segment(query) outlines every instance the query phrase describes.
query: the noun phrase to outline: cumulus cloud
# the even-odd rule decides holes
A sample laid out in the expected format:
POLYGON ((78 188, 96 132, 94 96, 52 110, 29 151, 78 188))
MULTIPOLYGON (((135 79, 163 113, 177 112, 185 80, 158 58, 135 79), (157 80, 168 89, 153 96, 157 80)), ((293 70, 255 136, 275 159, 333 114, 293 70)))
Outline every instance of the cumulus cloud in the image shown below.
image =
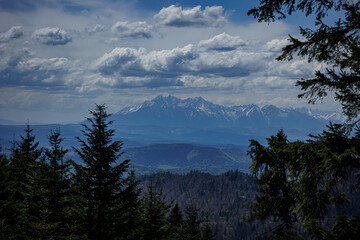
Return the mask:
POLYGON ((22 27, 20 26, 12 26, 7 32, 0 34, 0 42, 8 42, 13 39, 20 38, 23 34, 22 27))
POLYGON ((56 57, 52 58, 48 58, 50 59, 44 58, 31 58, 25 61, 20 61, 18 64, 18 68, 21 72, 32 71, 46 71, 46 72, 58 70, 62 70, 69 67, 70 63, 70 62, 67 58, 61 57, 56 57))
POLYGON ((100 72, 105 75, 113 74, 114 73, 123 70, 121 69, 126 69, 127 65, 132 64, 133 64, 137 61, 138 57, 142 55, 145 50, 145 49, 122 48, 115 48, 109 53, 104 54, 104 55, 95 62, 95 68, 100 72))
POLYGON ((166 8, 162 8, 158 14, 154 15, 154 17, 160 24, 168 26, 179 27, 186 27, 190 26, 203 27, 218 27, 222 26, 227 23, 226 19, 223 15, 224 10, 222 6, 208 6, 202 11, 201 6, 197 6, 193 8, 187 9, 183 9, 181 6, 172 5, 166 8))
POLYGON ((282 50, 282 48, 286 46, 290 42, 286 39, 273 39, 265 44, 263 48, 264 48, 265 52, 266 51, 278 52, 282 50))
POLYGON ((225 33, 216 36, 210 39, 206 40, 200 41, 198 45, 201 48, 205 48, 209 50, 222 51, 232 51, 238 48, 238 47, 245 46, 246 42, 239 37, 237 36, 232 36, 225 33))
POLYGON ((95 64, 95 69, 105 75, 115 74, 119 74, 122 76, 156 76, 160 77, 169 76, 176 76, 192 70, 192 67, 190 62, 198 57, 193 45, 191 44, 181 48, 176 48, 169 50, 154 51, 148 52, 144 49, 124 48, 114 48, 111 52, 106 54, 97 60, 95 64))
POLYGON ((32 36, 34 38, 44 44, 49 45, 64 45, 72 41, 72 38, 68 35, 66 31, 59 29, 61 28, 56 28, 44 27, 46 28, 39 29, 35 31, 34 32, 32 36))
POLYGON ((64 57, 42 58, 35 57, 35 53, 25 48, 18 49, 8 48, 4 48, 5 53, 0 60, 0 86, 17 86, 19 85, 32 87, 37 86, 63 86, 66 80, 66 77, 70 72, 75 63, 64 57))
MULTIPOLYGON (((138 81, 134 86, 138 86, 140 83, 147 84, 151 82, 153 86, 174 84, 174 86, 180 86, 184 76, 205 77, 242 77, 247 76, 254 72, 264 70, 267 66, 266 62, 273 56, 273 53, 248 51, 238 47, 246 43, 238 37, 234 37, 226 34, 221 34, 205 41, 202 41, 196 45, 191 44, 181 47, 165 50, 148 51, 143 48, 138 49, 134 48, 115 48, 110 52, 105 54, 95 62, 93 67, 94 71, 106 77, 117 78, 119 83, 125 78, 141 77, 147 81, 138 81)), ((122 86, 130 86, 130 83, 124 84, 124 81, 122 86)))
POLYGON ((119 21, 114 24, 111 29, 112 33, 117 34, 118 34, 123 37, 138 38, 148 38, 152 37, 151 32, 153 28, 152 25, 148 25, 146 22, 142 21, 129 23, 126 20, 125 22, 119 21))

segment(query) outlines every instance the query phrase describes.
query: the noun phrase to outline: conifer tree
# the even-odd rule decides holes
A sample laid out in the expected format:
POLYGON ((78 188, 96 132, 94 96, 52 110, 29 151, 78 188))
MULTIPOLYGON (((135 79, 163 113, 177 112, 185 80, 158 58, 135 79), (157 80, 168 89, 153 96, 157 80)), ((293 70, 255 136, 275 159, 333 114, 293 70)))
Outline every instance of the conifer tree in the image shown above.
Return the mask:
POLYGON ((70 222, 65 210, 66 207, 73 207, 71 201, 69 201, 71 198, 69 189, 70 185, 70 182, 68 178, 69 172, 69 163, 64 162, 64 156, 68 151, 61 146, 62 139, 60 136, 60 130, 56 128, 56 131, 51 133, 49 137, 50 148, 45 148, 45 158, 38 163, 37 180, 39 182, 38 195, 39 193, 38 200, 40 204, 39 215, 37 219, 31 224, 33 228, 33 233, 36 239, 64 239, 72 233, 66 225, 70 222))
MULTIPOLYGON (((349 1, 295 0, 291 1, 279 0, 274 1, 266 0, 261 0, 259 6, 252 9, 247 13, 262 21, 270 22, 277 18, 283 19, 297 11, 302 12, 307 16, 314 14, 316 18, 315 23, 316 29, 304 28, 300 27, 301 39, 290 36, 288 45, 284 47, 282 54, 276 60, 292 60, 294 55, 307 58, 308 62, 316 61, 326 66, 326 70, 316 70, 313 78, 300 80, 296 83, 304 92, 298 96, 308 99, 312 103, 327 96, 329 92, 334 92, 335 100, 342 105, 343 112, 351 124, 347 125, 329 125, 327 130, 306 143, 290 144, 295 149, 289 150, 296 157, 293 163, 294 157, 288 159, 286 169, 293 181, 281 181, 293 189, 292 197, 296 204, 291 208, 293 213, 301 220, 303 229, 316 239, 331 239, 335 236, 344 237, 343 233, 347 232, 348 236, 355 236, 360 223, 359 217, 354 215, 351 219, 338 212, 335 219, 335 223, 331 229, 325 229, 324 220, 331 205, 338 208, 350 203, 348 196, 349 189, 358 189, 360 181, 355 181, 354 175, 360 176, 359 141, 359 129, 353 128, 359 123, 360 105, 360 15, 360 1, 349 1), (327 15, 338 13, 339 19, 331 25, 326 20, 327 15), (350 137, 350 131, 354 137, 350 137)), ((270 149, 260 146, 256 148, 252 141, 254 158, 268 160, 270 166, 275 165, 271 156, 263 157, 270 149)), ((253 175, 263 176, 268 169, 264 160, 263 164, 253 169, 253 175)), ((277 196, 276 192, 271 192, 266 196, 272 198, 277 196)), ((279 204, 279 208, 288 209, 286 205, 279 204)), ((267 211, 267 216, 273 216, 274 212, 267 211)), ((263 202, 266 206, 266 198, 265 198, 255 203, 263 202)), ((264 180, 263 185, 271 183, 264 180)))
POLYGON ((0 230, 1 228, 0 235, 0 239, 7 239, 7 237, 10 231, 11 227, 8 222, 7 218, 9 214, 8 210, 9 198, 9 163, 7 158, 5 154, 2 153, 2 149, 0 145, 0 230))
POLYGON ((141 220, 142 216, 140 195, 141 191, 138 187, 139 182, 136 178, 135 173, 133 170, 128 173, 129 175, 124 180, 124 186, 123 190, 120 194, 116 201, 115 207, 112 212, 111 216, 112 222, 116 223, 116 231, 112 235, 116 240, 116 236, 122 236, 121 239, 126 240, 136 240, 141 239, 141 230, 142 224, 141 220))
POLYGON ((161 189, 157 189, 156 186, 151 184, 147 187, 147 191, 143 197, 142 210, 143 214, 142 219, 142 234, 141 239, 146 240, 163 240, 168 239, 168 230, 167 215, 170 208, 170 204, 167 204, 164 196, 161 189))
POLYGON ((174 207, 172 208, 168 217, 169 231, 169 239, 176 240, 184 239, 183 238, 183 221, 184 223, 183 215, 179 207, 178 203, 175 203, 174 207))
MULTIPOLYGON (((77 138, 82 147, 75 150, 82 160, 84 164, 84 168, 78 168, 78 178, 81 185, 81 190, 86 203, 86 235, 87 239, 101 240, 102 239, 109 239, 109 234, 117 233, 122 234, 115 229, 119 226, 113 219, 108 217, 115 213, 112 212, 118 205, 126 183, 124 174, 128 172, 129 160, 125 160, 119 163, 118 162, 122 154, 122 143, 119 141, 113 141, 114 134, 114 130, 109 128, 113 121, 107 119, 111 116, 106 113, 106 107, 103 105, 96 105, 95 111, 90 111, 92 117, 87 118, 90 126, 83 124, 84 129, 82 131, 87 140, 83 140, 78 137, 77 138)), ((115 236, 119 238, 123 236, 115 236)))
POLYGON ((189 205, 191 206, 187 207, 185 212, 186 216, 184 220, 184 226, 183 228, 184 238, 188 240, 196 240, 201 239, 201 229, 200 225, 202 221, 199 217, 199 209, 193 205, 189 205))
POLYGON ((284 47, 282 55, 277 58, 279 60, 292 60, 294 55, 302 57, 306 57, 309 62, 316 61, 322 63, 327 66, 325 70, 319 70, 315 71, 315 76, 311 79, 303 79, 298 81, 297 85, 301 87, 304 92, 298 97, 305 97, 312 103, 327 96, 329 92, 335 93, 335 100, 341 103, 344 114, 351 119, 356 119, 360 113, 360 60, 359 56, 360 50, 360 1, 312 0, 294 0, 290 1, 286 0, 261 0, 259 5, 248 12, 248 15, 252 15, 260 21, 270 22, 276 19, 284 19, 295 12, 301 12, 308 16, 313 14, 316 18, 315 23, 316 29, 304 28, 300 27, 301 38, 290 36, 288 45, 284 47), (332 24, 326 21, 326 16, 336 14, 337 21, 332 24))
POLYGON ((35 219, 38 214, 39 203, 35 201, 36 193, 38 189, 37 183, 34 181, 37 173, 37 163, 42 153, 42 148, 38 147, 39 143, 35 141, 35 137, 32 133, 32 130, 28 124, 25 130, 25 136, 21 136, 20 142, 13 142, 13 145, 11 149, 10 164, 10 180, 9 184, 10 194, 8 206, 9 213, 8 220, 9 224, 12 226, 11 231, 9 234, 9 239, 24 239, 28 236, 31 236, 31 228, 29 225, 35 219))
POLYGON ((202 226, 202 231, 201 231, 202 233, 201 240, 215 240, 215 238, 213 230, 208 221, 209 220, 206 220, 203 227, 202 226))
POLYGON ((276 135, 269 138, 267 140, 269 146, 265 147, 255 140, 251 140, 250 149, 249 153, 253 161, 250 169, 254 177, 254 181, 257 185, 257 192, 259 193, 256 197, 256 201, 251 207, 250 217, 249 218, 250 222, 254 222, 256 220, 265 220, 269 218, 273 218, 273 221, 277 223, 277 225, 268 235, 269 238, 288 239, 292 239, 294 236, 294 224, 296 221, 296 216, 292 212, 292 208, 295 207, 295 201, 293 197, 293 191, 291 183, 291 176, 289 170, 292 164, 293 152, 290 151, 289 144, 287 137, 281 129, 276 135))

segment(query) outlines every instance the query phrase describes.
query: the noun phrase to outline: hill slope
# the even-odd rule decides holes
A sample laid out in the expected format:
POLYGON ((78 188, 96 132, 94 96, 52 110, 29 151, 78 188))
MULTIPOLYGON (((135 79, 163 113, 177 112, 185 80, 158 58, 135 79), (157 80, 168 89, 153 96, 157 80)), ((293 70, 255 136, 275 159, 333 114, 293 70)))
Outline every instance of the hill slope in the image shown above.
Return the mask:
POLYGON ((180 173, 187 172, 191 170, 197 170, 217 174, 232 170, 239 170, 243 172, 248 172, 251 161, 244 150, 237 148, 223 149, 205 146, 190 144, 158 144, 149 146, 134 148, 130 148, 125 150, 124 158, 131 159, 131 162, 138 173, 143 173, 156 172, 164 170, 180 173))

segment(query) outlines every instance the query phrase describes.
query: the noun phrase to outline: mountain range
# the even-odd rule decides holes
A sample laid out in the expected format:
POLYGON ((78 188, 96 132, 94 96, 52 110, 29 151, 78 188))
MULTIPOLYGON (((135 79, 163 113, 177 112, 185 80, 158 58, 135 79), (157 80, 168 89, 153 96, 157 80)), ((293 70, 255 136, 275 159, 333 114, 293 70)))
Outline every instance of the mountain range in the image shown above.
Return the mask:
MULTIPOLYGON (((123 141, 127 147, 138 147, 152 144, 187 143, 217 146, 227 144, 248 146, 248 140, 252 138, 264 142, 266 138, 277 132, 280 128, 284 129, 290 140, 303 139, 308 138, 308 134, 316 134, 323 130, 329 121, 338 122, 343 121, 341 114, 334 112, 322 112, 301 108, 296 109, 288 108, 281 108, 271 105, 260 107, 254 104, 228 107, 209 102, 200 97, 194 98, 180 99, 173 96, 159 96, 151 100, 146 101, 139 105, 127 107, 112 115, 114 122, 112 127, 116 129, 116 138, 123 141)), ((51 125, 33 125, 34 132, 41 142, 46 142, 46 136, 50 134, 50 129, 60 128, 66 144, 77 144, 73 136, 80 136, 82 127, 78 124, 53 124, 51 125)), ((5 145, 10 141, 19 137, 23 133, 24 125, 10 125, 1 124, 0 129, 0 144, 5 145)))
MULTIPOLYGON (((288 136, 289 140, 308 139, 308 135, 320 133, 325 127, 329 120, 337 122, 342 121, 341 115, 332 112, 324 113, 303 109, 280 108, 270 105, 260 107, 256 105, 247 105, 227 107, 209 102, 200 97, 194 98, 180 99, 173 96, 159 96, 151 100, 146 101, 139 105, 127 107, 110 116, 114 122, 111 127, 116 129, 114 139, 123 141, 126 155, 143 173, 161 170, 171 170, 175 172, 183 172, 190 169, 196 169, 209 172, 218 173, 235 169, 247 169, 251 162, 245 153, 249 144, 249 139, 255 139, 266 145, 266 138, 276 133, 281 127, 288 136)), ((52 129, 60 128, 64 140, 63 145, 70 150, 68 156, 77 159, 71 147, 80 147, 75 135, 83 139, 81 131, 83 127, 79 124, 32 125, 34 135, 41 146, 48 146, 48 138, 52 129)), ((19 139, 24 133, 25 125, 0 125, 0 143, 5 151, 11 146, 10 142, 19 139)))
POLYGON ((159 96, 149 101, 146 101, 139 105, 125 108, 113 115, 117 123, 123 125, 143 125, 166 126, 198 127, 227 128, 231 127, 240 128, 284 128, 307 129, 318 129, 323 127, 325 122, 330 121, 342 121, 341 116, 335 113, 322 114, 318 112, 302 108, 302 109, 281 108, 271 105, 260 107, 254 104, 228 107, 209 102, 200 97, 194 98, 180 99, 173 96, 159 96))

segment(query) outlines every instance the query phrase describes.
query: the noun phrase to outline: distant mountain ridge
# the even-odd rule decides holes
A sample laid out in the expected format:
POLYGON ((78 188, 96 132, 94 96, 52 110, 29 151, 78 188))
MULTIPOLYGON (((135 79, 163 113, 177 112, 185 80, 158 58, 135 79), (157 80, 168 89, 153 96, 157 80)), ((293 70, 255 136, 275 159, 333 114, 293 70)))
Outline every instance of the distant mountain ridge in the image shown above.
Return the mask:
MULTIPOLYGON (((331 118, 341 119, 341 115, 333 112, 325 112, 313 111, 303 108, 299 109, 281 108, 271 105, 260 107, 254 104, 228 107, 209 102, 200 97, 194 98, 181 99, 171 96, 160 96, 139 105, 125 108, 111 116, 114 123, 111 127, 116 130, 114 139, 123 141, 126 148, 139 147, 155 144, 185 143, 212 146, 232 145, 236 147, 246 148, 249 144, 249 139, 255 139, 266 145, 266 138, 274 134, 282 127, 291 141, 309 139, 309 134, 315 135, 321 132, 326 126, 331 118)), ((34 129, 34 133, 41 144, 48 144, 48 134, 56 128, 61 128, 61 133, 64 138, 64 145, 68 147, 79 146, 75 136, 82 136, 80 124, 56 124, 38 125, 31 125, 34 129)), ((4 150, 9 149, 12 140, 18 140, 20 136, 24 134, 25 125, 8 125, 0 123, 0 144, 4 150)))
MULTIPOLYGON (((271 105, 260 107, 254 104, 228 107, 209 102, 200 97, 183 99, 180 99, 170 95, 166 97, 160 95, 153 99, 145 102, 139 105, 125 108, 113 115, 114 118, 118 124, 137 125, 174 126, 199 127, 225 127, 248 128, 264 128, 273 127, 278 128, 315 129, 322 128, 328 120, 334 120, 330 117, 323 117, 319 114, 312 114, 312 112, 301 109, 281 108, 271 105)), ((339 121, 339 117, 334 115, 337 119, 339 121)))

